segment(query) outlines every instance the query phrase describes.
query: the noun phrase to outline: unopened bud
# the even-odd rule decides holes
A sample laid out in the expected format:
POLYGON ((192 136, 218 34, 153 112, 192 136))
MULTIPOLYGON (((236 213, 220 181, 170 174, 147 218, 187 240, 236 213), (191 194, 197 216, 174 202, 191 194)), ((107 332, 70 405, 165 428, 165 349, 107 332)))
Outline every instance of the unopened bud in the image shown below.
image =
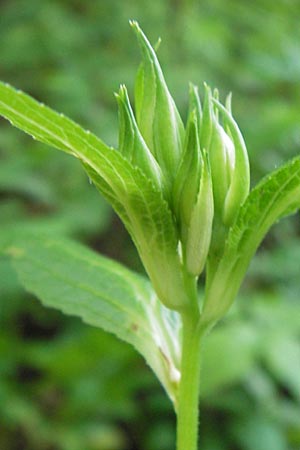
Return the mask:
POLYGON ((200 126, 202 110, 197 88, 195 85, 190 84, 189 97, 189 111, 185 136, 184 149, 178 171, 176 175, 174 183, 173 196, 174 211, 180 223, 189 223, 192 209, 196 200, 199 189, 201 166, 201 154, 199 137, 200 135, 200 126))
MULTIPOLYGON (((229 163, 228 168, 230 172, 229 186, 225 201, 223 213, 223 221, 225 225, 230 226, 234 220, 240 206, 244 201, 248 195, 250 186, 250 172, 248 155, 245 143, 237 124, 233 118, 231 112, 225 108, 222 104, 215 100, 214 102, 222 115, 225 128, 228 135, 233 145, 233 151, 228 151, 228 159, 229 163)), ((230 109, 230 100, 227 100, 227 104, 230 109)))
POLYGON ((184 231, 189 225, 192 211, 196 201, 200 185, 201 165, 201 156, 196 111, 194 110, 189 115, 187 126, 184 150, 181 162, 175 179, 173 195, 175 212, 180 224, 181 231, 184 235, 184 231))
POLYGON ((234 151, 233 144, 229 137, 218 122, 217 117, 213 111, 212 116, 212 133, 210 143, 208 149, 209 158, 211 169, 213 184, 214 201, 216 214, 222 218, 225 200, 229 186, 230 172, 230 168, 232 164, 232 159, 234 155, 234 151))
POLYGON ((188 272, 195 276, 199 276, 203 270, 205 265, 210 246, 214 213, 214 205, 212 185, 211 175, 209 167, 208 155, 204 152, 202 163, 202 167, 200 181, 200 186, 196 202, 192 211, 190 222, 187 232, 187 237, 185 247, 185 255, 186 265, 188 272))
POLYGON ((122 85, 120 88, 119 92, 116 96, 119 108, 119 149, 126 159, 127 159, 134 165, 140 168, 159 190, 163 189, 162 175, 161 170, 158 164, 148 148, 137 126, 127 93, 126 87, 122 85))
POLYGON ((168 89, 160 66, 154 50, 136 22, 130 22, 137 36, 142 51, 143 63, 138 72, 136 89, 135 90, 135 97, 137 124, 146 143, 158 162, 162 170, 170 189, 180 161, 183 147, 184 131, 184 127, 174 101, 168 89))
MULTIPOLYGON (((188 272, 192 275, 199 276, 203 269, 205 264, 210 244, 212 230, 213 212, 214 214, 212 184, 208 158, 205 152, 200 149, 199 134, 199 129, 200 111, 199 106, 189 114, 187 126, 185 148, 182 160, 175 180, 174 197, 176 215, 179 221, 182 246, 183 258, 188 272)), ((195 92, 189 97, 192 105, 196 99, 194 96, 195 92)))

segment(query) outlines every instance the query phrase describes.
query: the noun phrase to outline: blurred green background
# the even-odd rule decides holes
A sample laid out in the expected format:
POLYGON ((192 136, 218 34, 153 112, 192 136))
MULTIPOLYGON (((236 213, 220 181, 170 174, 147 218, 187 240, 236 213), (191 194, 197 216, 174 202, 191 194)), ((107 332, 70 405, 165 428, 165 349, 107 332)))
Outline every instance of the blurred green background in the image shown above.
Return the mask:
MULTIPOLYGON (((201 85, 204 81, 219 88, 223 96, 232 90, 234 113, 246 139, 250 156, 253 184, 266 173, 300 152, 300 0, 243 0, 152 0, 2 0, 0 4, 0 78, 22 89, 89 128, 110 144, 117 145, 117 109, 113 93, 122 82, 127 85, 132 98, 134 79, 139 60, 139 49, 127 21, 136 18, 152 42, 162 37, 159 55, 171 91, 183 116, 187 113, 188 81, 201 85)), ((140 356, 127 345, 99 330, 87 327, 78 320, 42 307, 38 300, 22 290, 7 260, 2 257, 0 261, 0 450, 170 450, 174 448, 175 418, 164 392, 140 356)), ((236 305, 207 341, 202 373, 201 422, 201 450, 300 450, 300 216, 296 215, 276 225, 265 240, 252 264, 236 305)), ((1 120, 0 125, 0 239, 8 230, 28 227, 41 232, 68 235, 138 271, 142 271, 136 252, 123 226, 91 185, 77 162, 65 155, 38 144, 1 120)))

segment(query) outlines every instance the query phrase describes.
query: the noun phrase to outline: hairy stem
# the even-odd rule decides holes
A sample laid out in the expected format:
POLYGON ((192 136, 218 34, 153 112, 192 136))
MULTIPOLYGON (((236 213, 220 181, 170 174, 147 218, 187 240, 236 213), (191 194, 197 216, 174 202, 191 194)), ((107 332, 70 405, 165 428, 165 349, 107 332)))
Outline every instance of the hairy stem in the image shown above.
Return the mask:
POLYGON ((177 414, 177 450, 197 450, 198 437, 199 405, 200 364, 200 343, 201 335, 197 326, 197 317, 191 314, 182 315, 183 327, 182 357, 181 366, 181 379, 179 388, 179 392, 177 414))

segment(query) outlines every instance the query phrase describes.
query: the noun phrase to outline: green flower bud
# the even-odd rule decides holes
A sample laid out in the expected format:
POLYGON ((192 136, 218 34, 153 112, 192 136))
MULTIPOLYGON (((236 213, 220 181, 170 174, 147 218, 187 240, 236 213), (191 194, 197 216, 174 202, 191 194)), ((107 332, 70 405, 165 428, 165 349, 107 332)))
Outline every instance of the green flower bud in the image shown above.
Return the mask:
POLYGON ((205 264, 210 244, 214 211, 212 185, 208 159, 206 152, 202 152, 200 148, 199 137, 199 122, 201 119, 200 101, 198 104, 198 95, 195 88, 190 88, 190 105, 196 107, 190 112, 187 125, 186 137, 184 153, 179 168, 174 185, 174 202, 176 215, 179 221, 182 246, 183 259, 188 272, 192 275, 199 276, 203 269, 205 264))
POLYGON ((135 97, 137 124, 146 143, 149 148, 158 162, 165 176, 170 192, 172 183, 180 161, 183 147, 184 133, 184 127, 174 101, 168 89, 160 66, 154 50, 136 22, 130 22, 137 36, 142 51, 143 65, 139 68, 135 92, 135 97))
POLYGON ((225 200, 229 186, 230 173, 232 165, 232 157, 234 153, 234 150, 232 141, 218 122, 216 114, 212 111, 212 130, 210 144, 207 150, 208 150, 213 183, 213 192, 214 196, 215 212, 218 217, 222 218, 225 200))
POLYGON ((127 159, 134 165, 140 168, 153 182, 156 187, 160 190, 164 190, 163 182, 163 178, 160 167, 148 148, 137 126, 127 93, 126 87, 123 84, 120 88, 119 92, 116 96, 118 102, 119 112, 119 149, 126 159, 127 159))
POLYGON ((248 195, 250 186, 250 172, 248 155, 245 143, 237 124, 233 118, 231 112, 231 101, 229 96, 227 99, 227 109, 215 99, 214 102, 222 115, 227 134, 224 132, 229 138, 232 145, 227 148, 227 152, 228 162, 227 167, 229 174, 229 186, 225 201, 223 212, 223 221, 225 225, 230 226, 233 222, 240 206, 244 201, 248 195))
POLYGON ((184 150, 181 162, 175 178, 173 196, 174 206, 174 210, 180 224, 181 232, 183 234, 185 233, 185 229, 189 226, 191 213, 196 202, 197 195, 199 190, 201 170, 201 155, 198 131, 198 127, 196 111, 194 109, 189 115, 187 126, 184 150))
POLYGON ((201 172, 199 192, 193 209, 191 215, 190 223, 187 232, 185 247, 185 261, 188 272, 195 276, 199 276, 203 270, 205 265, 210 246, 214 213, 214 207, 212 183, 211 175, 209 165, 208 155, 204 153, 202 161, 202 168, 201 172))

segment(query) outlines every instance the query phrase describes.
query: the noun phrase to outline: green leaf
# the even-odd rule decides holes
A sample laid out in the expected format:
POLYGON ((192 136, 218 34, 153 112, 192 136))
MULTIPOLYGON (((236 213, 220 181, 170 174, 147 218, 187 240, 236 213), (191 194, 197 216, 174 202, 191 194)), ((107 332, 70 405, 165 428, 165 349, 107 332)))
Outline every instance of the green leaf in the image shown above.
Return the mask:
POLYGON ((300 206, 300 157, 297 157, 263 179, 251 192, 243 205, 240 209, 236 220, 229 232, 222 257, 214 273, 210 278, 207 288, 202 317, 204 325, 216 321, 226 313, 235 297, 252 257, 271 226, 282 217, 296 211, 300 206))
POLYGON ((176 390, 179 373, 179 363, 180 359, 178 341, 179 322, 177 313, 169 311, 161 305, 147 280, 125 268, 119 264, 67 239, 57 239, 41 235, 27 233, 22 237, 13 239, 13 245, 8 246, 6 250, 13 260, 13 266, 16 270, 21 282, 26 289, 41 299, 45 305, 56 308, 67 314, 78 316, 86 323, 103 329, 116 335, 121 339, 133 345, 144 357, 163 385, 171 399, 175 402, 176 390))
POLYGON ((177 234, 172 215, 167 203, 163 198, 161 192, 156 189, 141 170, 135 167, 113 148, 109 147, 93 134, 83 129, 71 120, 39 103, 27 95, 6 84, 0 83, 0 113, 14 125, 40 141, 53 146, 78 158, 101 193, 107 198, 123 221, 135 243, 145 267, 160 298, 166 305, 176 309, 186 301, 184 283, 177 247, 178 241, 177 234))

